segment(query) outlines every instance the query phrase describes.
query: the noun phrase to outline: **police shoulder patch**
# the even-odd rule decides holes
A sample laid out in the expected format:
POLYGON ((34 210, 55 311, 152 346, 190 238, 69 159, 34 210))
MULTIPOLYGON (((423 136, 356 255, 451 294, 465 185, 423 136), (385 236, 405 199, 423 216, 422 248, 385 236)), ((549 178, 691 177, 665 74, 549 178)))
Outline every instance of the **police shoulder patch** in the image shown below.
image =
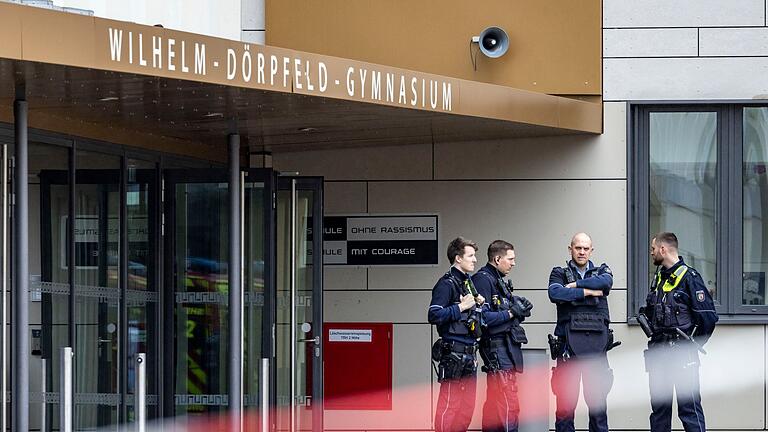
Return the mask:
POLYGON ((604 270, 604 274, 605 273, 612 275, 612 271, 608 265, 604 263, 602 266, 604 270))
POLYGON ((705 298, 705 294, 703 290, 697 290, 695 294, 696 294, 696 297, 699 302, 704 302, 706 297, 705 298))

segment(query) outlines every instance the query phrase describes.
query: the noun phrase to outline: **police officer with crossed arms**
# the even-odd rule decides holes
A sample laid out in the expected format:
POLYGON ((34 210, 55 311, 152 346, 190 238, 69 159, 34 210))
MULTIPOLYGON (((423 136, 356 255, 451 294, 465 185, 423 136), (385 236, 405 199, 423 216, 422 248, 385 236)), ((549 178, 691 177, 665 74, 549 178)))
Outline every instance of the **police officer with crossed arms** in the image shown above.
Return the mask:
POLYGON ((677 396, 678 414, 686 432, 706 430, 699 385, 699 361, 698 352, 704 352, 703 347, 713 332, 718 318, 711 295, 698 271, 687 265, 678 254, 678 240, 676 234, 662 231, 651 240, 651 257, 658 270, 652 279, 645 306, 639 310, 638 321, 649 339, 648 348, 644 353, 649 382, 651 401, 650 428, 651 432, 666 432, 671 430, 673 389, 677 396))
POLYGON ((482 415, 482 431, 487 432, 504 431, 502 432, 518 431, 519 401, 517 387, 517 373, 522 373, 523 369, 522 345, 528 342, 524 329, 520 325, 523 320, 531 315, 532 303, 525 298, 513 295, 511 282, 505 279, 515 265, 515 253, 513 245, 503 240, 495 240, 489 245, 487 253, 488 263, 471 277, 478 292, 486 301, 483 311, 483 333, 480 344, 480 353, 484 363, 483 371, 487 373, 487 393, 482 415))
POLYGON ((556 397, 556 415, 555 428, 557 432, 574 432, 574 412, 578 401, 580 383, 583 379, 584 398, 588 407, 590 432, 608 432, 606 399, 613 382, 613 373, 609 366, 606 352, 619 343, 613 343, 613 335, 609 327, 609 311, 606 297, 609 293, 613 282, 612 272, 606 264, 595 266, 590 259, 593 251, 591 238, 585 232, 574 235, 568 248, 571 258, 564 267, 554 267, 550 274, 548 292, 550 300, 557 307, 557 322, 554 332, 555 336, 550 336, 551 357, 558 362, 552 370, 552 390, 556 397))
POLYGON ((440 386, 435 415, 435 432, 450 432, 467 431, 475 405, 476 387, 476 357, 477 345, 481 332, 482 306, 484 300, 483 296, 473 294, 475 290, 469 275, 475 268, 477 247, 475 243, 459 236, 448 245, 447 257, 451 265, 449 271, 438 280, 432 291, 432 296, 428 312, 428 321, 437 327, 440 338, 432 347, 432 359, 439 364, 437 369, 440 386))

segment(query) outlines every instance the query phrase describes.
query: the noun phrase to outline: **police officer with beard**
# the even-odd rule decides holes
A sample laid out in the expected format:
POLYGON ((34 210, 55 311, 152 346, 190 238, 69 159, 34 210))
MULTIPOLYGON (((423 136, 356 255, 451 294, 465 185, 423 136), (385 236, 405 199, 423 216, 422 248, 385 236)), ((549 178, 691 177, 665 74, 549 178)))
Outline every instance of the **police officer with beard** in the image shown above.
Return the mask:
POLYGON ((432 291, 432 297, 428 312, 428 321, 436 326, 440 337, 432 347, 432 360, 438 363, 437 370, 440 387, 435 416, 435 432, 458 432, 467 430, 474 410, 476 390, 476 359, 477 343, 481 333, 482 307, 484 300, 483 296, 471 294, 475 291, 468 274, 475 269, 477 247, 475 243, 459 236, 448 245, 447 257, 451 265, 449 271, 439 279, 432 291))
POLYGON ((699 272, 687 265, 678 254, 678 240, 675 234, 668 232, 656 234, 651 243, 651 255, 654 265, 659 266, 652 280, 645 307, 640 309, 638 321, 650 339, 645 353, 646 371, 648 372, 652 412, 650 416, 650 430, 654 432, 671 431, 671 424, 673 389, 677 396, 678 414, 686 432, 706 430, 699 386, 699 362, 698 351, 704 351, 702 347, 713 333, 718 318, 710 292, 705 286, 699 272))
POLYGON ((574 432, 574 412, 578 401, 580 383, 583 379, 584 398, 588 407, 590 432, 608 432, 606 399, 613 382, 613 373, 609 366, 606 352, 615 346, 612 332, 609 328, 609 311, 606 297, 609 293, 613 282, 612 272, 606 264, 596 266, 589 260, 593 251, 591 238, 585 232, 574 235, 568 248, 571 256, 565 267, 554 267, 550 274, 548 292, 550 301, 557 305, 557 321, 554 337, 550 336, 551 357, 558 362, 552 370, 552 390, 556 397, 556 415, 555 428, 557 432, 574 432))
POLYGON ((480 353, 484 363, 483 371, 487 373, 487 391, 482 417, 482 431, 487 432, 503 431, 509 432, 518 430, 519 405, 516 374, 523 372, 523 361, 521 345, 528 342, 524 329, 520 325, 523 320, 531 315, 532 304, 526 298, 512 295, 512 284, 504 279, 515 265, 515 253, 513 245, 503 240, 495 240, 489 245, 487 253, 488 263, 471 277, 478 292, 487 300, 483 312, 483 334, 480 344, 480 353))

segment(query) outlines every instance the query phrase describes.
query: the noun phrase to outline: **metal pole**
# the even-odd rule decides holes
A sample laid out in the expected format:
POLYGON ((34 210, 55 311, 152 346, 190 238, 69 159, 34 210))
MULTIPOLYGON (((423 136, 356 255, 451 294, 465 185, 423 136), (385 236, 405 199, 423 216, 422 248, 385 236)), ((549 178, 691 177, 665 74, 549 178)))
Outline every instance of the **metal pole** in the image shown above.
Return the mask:
POLYGON ((76 213, 75 209, 76 195, 76 160, 77 152, 76 147, 77 143, 73 141, 73 147, 69 149, 68 158, 68 192, 69 196, 68 205, 67 241, 68 253, 68 273, 67 278, 69 286, 68 305, 68 345, 74 349, 77 345, 76 338, 76 324, 75 315, 76 301, 75 272, 77 261, 75 237, 76 213))
POLYGON ((28 211, 28 106, 27 101, 18 99, 14 101, 15 160, 14 183, 15 195, 14 218, 14 270, 13 274, 14 296, 13 314, 14 322, 13 330, 12 399, 13 412, 12 421, 12 432, 27 432, 29 428, 29 319, 28 314, 29 290, 28 211))
POLYGON ((134 410, 136 426, 136 432, 146 432, 146 418, 147 420, 146 409, 146 353, 140 353, 136 355, 135 362, 135 375, 134 398, 134 410))
POLYGON ((270 428, 269 417, 269 401, 270 396, 269 387, 270 373, 269 366, 270 358, 262 358, 260 383, 261 381, 261 396, 260 400, 261 416, 261 432, 269 432, 270 428))
POLYGON ((47 388, 46 377, 47 376, 46 369, 46 359, 41 356, 41 375, 40 390, 42 398, 41 404, 40 419, 40 431, 44 432, 48 430, 46 427, 46 416, 47 412, 46 395, 47 388))
POLYGON ((60 398, 59 402, 60 414, 60 423, 59 428, 61 432, 73 432, 73 380, 72 376, 73 368, 73 349, 70 347, 63 347, 60 349, 61 355, 60 388, 60 398))
POLYGON ((296 278, 296 258, 297 240, 296 236, 297 210, 296 199, 297 201, 296 180, 291 178, 291 196, 289 221, 290 227, 290 296, 289 300, 290 308, 290 361, 291 365, 290 372, 291 373, 290 380, 290 432, 296 432, 296 391, 297 381, 296 377, 297 359, 297 331, 297 316, 296 305, 297 301, 296 278))
MULTIPOLYGON (((121 161, 119 212, 120 216, 119 223, 119 285, 120 295, 118 324, 118 356, 117 365, 120 372, 118 387, 120 391, 122 401, 126 400, 128 392, 128 384, 127 367, 123 367, 131 360, 128 354, 129 349, 128 312, 127 294, 128 290, 128 225, 127 202, 128 175, 127 158, 122 156, 121 161)), ((121 423, 127 423, 127 404, 122 403, 118 414, 121 423)))
MULTIPOLYGON (((245 341, 244 337, 246 328, 245 319, 246 315, 245 310, 245 297, 246 287, 245 254, 245 224, 247 223, 245 217, 245 181, 246 173, 240 170, 240 217, 239 221, 240 241, 240 273, 240 309, 240 340, 239 355, 242 360, 240 363, 240 371, 242 395, 240 399, 241 403, 241 409, 245 410, 245 393, 248 391, 243 382, 244 378, 245 341)), ((241 419, 240 424, 242 430, 243 424, 241 419)))
POLYGON ((1 371, 0 382, 0 400, 2 400, 0 418, 0 430, 4 432, 8 430, 6 393, 8 390, 8 356, 7 350, 8 342, 6 338, 7 332, 7 310, 6 299, 8 275, 8 193, 8 183, 9 179, 8 174, 8 145, 2 145, 2 167, 0 167, 2 174, 1 184, 2 196, 0 199, 2 203, 2 211, 1 209, 2 220, 0 223, 2 227, 2 261, 0 265, 2 268, 2 273, 0 284, 2 288, 1 309, 0 313, 2 322, 0 326, 0 340, 2 340, 0 367, 1 371))
POLYGON ((231 430, 236 431, 241 431, 242 389, 241 363, 242 327, 241 300, 242 296, 241 275, 241 252, 240 217, 241 213, 240 166, 240 137, 236 134, 229 134, 228 139, 229 163, 229 215, 230 219, 229 228, 229 268, 228 277, 229 299, 230 358, 229 365, 229 402, 231 430))

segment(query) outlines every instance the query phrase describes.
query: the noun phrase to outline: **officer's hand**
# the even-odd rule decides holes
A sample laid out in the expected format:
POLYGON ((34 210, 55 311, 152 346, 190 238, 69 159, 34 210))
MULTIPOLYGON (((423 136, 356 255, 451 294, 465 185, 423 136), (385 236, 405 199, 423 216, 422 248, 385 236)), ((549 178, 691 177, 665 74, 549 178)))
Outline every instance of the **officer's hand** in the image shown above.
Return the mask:
POLYGON ((588 296, 598 297, 602 297, 603 296, 603 292, 600 290, 584 289, 584 293, 585 297, 588 296))
POLYGON ((483 296, 482 295, 478 295, 478 296, 474 298, 476 303, 479 305, 480 305, 484 304, 485 300, 483 296))
POLYGON ((529 317, 531 314, 530 309, 526 309, 526 308, 522 301, 518 300, 512 303, 510 310, 516 317, 522 318, 529 317))
POLYGON ((576 288, 576 282, 572 282, 565 285, 565 288, 576 288))
POLYGON ((522 302, 525 309, 529 311, 532 310, 533 306, 532 302, 530 302, 527 298, 523 297, 520 297, 520 301, 522 302))
POLYGON ((461 296, 461 300, 459 304, 460 311, 463 312, 472 308, 475 304, 475 300, 472 294, 468 294, 461 296))

